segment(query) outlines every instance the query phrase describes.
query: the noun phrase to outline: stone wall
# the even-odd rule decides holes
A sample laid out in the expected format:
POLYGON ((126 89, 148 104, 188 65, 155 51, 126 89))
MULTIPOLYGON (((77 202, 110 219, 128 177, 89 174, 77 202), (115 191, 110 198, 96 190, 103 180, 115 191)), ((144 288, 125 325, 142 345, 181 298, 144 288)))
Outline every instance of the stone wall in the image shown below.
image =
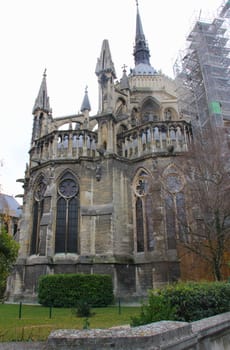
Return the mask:
POLYGON ((163 321, 139 327, 129 328, 122 327, 118 328, 102 330, 96 329, 80 331, 76 330, 58 330, 51 333, 47 342, 47 350, 65 350, 69 349, 82 350, 108 350, 112 349, 117 350, 155 350, 159 349, 170 350, 230 350, 230 312, 219 315, 191 323, 168 321, 163 321))
POLYGON ((0 343, 0 350, 70 350, 130 350, 157 350, 161 349, 168 350, 230 350, 230 312, 222 314, 191 323, 170 321, 162 321, 139 327, 131 328, 127 326, 116 327, 109 329, 75 330, 57 330, 52 332, 48 338, 47 342, 26 342, 0 343))
POLYGON ((46 350, 46 343, 44 342, 2 342, 4 343, 0 343, 0 350, 46 350))

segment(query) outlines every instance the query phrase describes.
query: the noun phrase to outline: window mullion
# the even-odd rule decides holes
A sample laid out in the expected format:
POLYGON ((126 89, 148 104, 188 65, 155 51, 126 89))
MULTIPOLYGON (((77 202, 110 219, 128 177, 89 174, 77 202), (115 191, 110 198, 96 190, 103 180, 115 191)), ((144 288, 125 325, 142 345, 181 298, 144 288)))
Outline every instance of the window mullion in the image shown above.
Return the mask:
POLYGON ((39 246, 39 241, 40 229, 41 213, 41 201, 39 201, 38 204, 38 216, 37 221, 36 236, 35 254, 38 254, 39 246))
POLYGON ((66 199, 66 218, 65 233, 65 253, 69 252, 68 251, 68 241, 69 231, 68 233, 69 229, 69 201, 70 200, 66 199))
POLYGON ((145 198, 147 197, 142 197, 141 200, 142 200, 142 204, 143 218, 143 228, 144 244, 144 250, 145 252, 149 249, 148 248, 147 241, 148 243, 147 234, 147 224, 146 220, 147 222, 146 213, 146 202, 145 198))

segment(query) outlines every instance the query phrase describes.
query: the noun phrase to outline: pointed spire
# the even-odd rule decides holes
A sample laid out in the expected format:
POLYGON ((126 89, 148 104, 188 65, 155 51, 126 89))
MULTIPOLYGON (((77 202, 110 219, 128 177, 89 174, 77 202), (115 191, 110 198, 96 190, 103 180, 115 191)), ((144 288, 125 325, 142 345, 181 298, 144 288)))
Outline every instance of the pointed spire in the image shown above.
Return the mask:
POLYGON ((136 39, 135 37, 136 45, 139 40, 140 40, 144 42, 147 47, 147 44, 145 40, 145 36, 143 30, 141 19, 139 11, 139 8, 138 1, 136 1, 137 10, 136 19, 136 39))
POLYGON ((42 110, 50 114, 51 110, 49 103, 49 99, 47 91, 46 76, 46 68, 43 74, 43 78, 42 81, 37 98, 36 98, 32 113, 33 113, 34 115, 37 110, 42 110))
POLYGON ((87 110, 88 111, 92 110, 91 109, 91 108, 88 96, 88 86, 86 86, 85 91, 85 93, 81 107, 81 112, 83 112, 87 110))
POLYGON ((126 70, 127 66, 125 65, 121 68, 123 68, 123 75, 120 81, 120 89, 122 90, 126 90, 130 89, 128 77, 126 73, 126 70))
POLYGON ((137 10, 136 19, 136 33, 135 40, 134 53, 133 53, 135 61, 135 67, 133 71, 132 72, 133 75, 151 75, 156 73, 156 72, 150 63, 150 53, 147 42, 145 38, 144 32, 143 30, 142 23, 139 11, 139 5, 137 0, 136 1, 137 10))
POLYGON ((110 50, 109 45, 109 43, 107 39, 104 39, 102 45, 101 53, 99 58, 98 59, 95 73, 98 77, 102 72, 109 72, 114 76, 112 77, 116 78, 116 74, 114 66, 112 59, 110 50))

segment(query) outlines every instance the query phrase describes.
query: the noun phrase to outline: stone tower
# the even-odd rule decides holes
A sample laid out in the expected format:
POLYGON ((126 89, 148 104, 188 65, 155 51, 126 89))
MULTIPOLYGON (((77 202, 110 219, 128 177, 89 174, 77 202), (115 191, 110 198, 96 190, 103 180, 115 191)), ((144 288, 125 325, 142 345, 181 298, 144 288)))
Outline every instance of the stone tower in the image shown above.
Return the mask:
POLYGON ((65 273, 100 273, 112 275, 115 295, 122 298, 146 296, 147 290, 178 279, 180 273, 176 242, 178 229, 174 214, 179 204, 184 203, 184 182, 180 167, 180 155, 186 152, 191 139, 191 126, 178 112, 175 82, 153 68, 150 62, 150 53, 145 37, 137 4, 136 31, 134 53, 135 65, 128 75, 125 65, 121 79, 117 80, 108 40, 103 41, 101 51, 96 67, 99 91, 99 104, 98 113, 92 117, 87 88, 84 96, 80 114, 54 118, 49 103, 45 72, 33 110, 34 120, 30 152, 30 160, 25 173, 23 213, 20 225, 20 254, 13 273, 9 281, 8 293, 11 300, 24 299, 29 300, 36 299, 36 294, 39 276, 46 274, 65 273), (168 204, 174 202, 175 208, 168 204), (164 191, 161 182, 165 182, 164 191))

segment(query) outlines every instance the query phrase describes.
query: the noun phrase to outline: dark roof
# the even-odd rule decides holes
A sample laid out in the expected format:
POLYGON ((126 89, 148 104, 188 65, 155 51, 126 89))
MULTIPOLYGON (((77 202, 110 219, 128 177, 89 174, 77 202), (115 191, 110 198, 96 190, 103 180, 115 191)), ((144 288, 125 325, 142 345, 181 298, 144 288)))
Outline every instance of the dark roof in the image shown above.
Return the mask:
POLYGON ((6 214, 12 217, 19 217, 21 214, 20 204, 17 202, 13 196, 8 195, 0 193, 0 214, 6 214))
POLYGON ((138 6, 138 2, 137 5, 136 26, 136 33, 135 40, 134 53, 133 53, 135 61, 135 67, 132 71, 132 75, 152 75, 156 74, 156 73, 155 69, 151 66, 150 61, 150 53, 147 42, 145 38, 138 6))
POLYGON ((86 86, 84 98, 82 104, 81 108, 81 112, 84 112, 86 110, 90 111, 91 109, 91 108, 88 95, 87 87, 86 86))

